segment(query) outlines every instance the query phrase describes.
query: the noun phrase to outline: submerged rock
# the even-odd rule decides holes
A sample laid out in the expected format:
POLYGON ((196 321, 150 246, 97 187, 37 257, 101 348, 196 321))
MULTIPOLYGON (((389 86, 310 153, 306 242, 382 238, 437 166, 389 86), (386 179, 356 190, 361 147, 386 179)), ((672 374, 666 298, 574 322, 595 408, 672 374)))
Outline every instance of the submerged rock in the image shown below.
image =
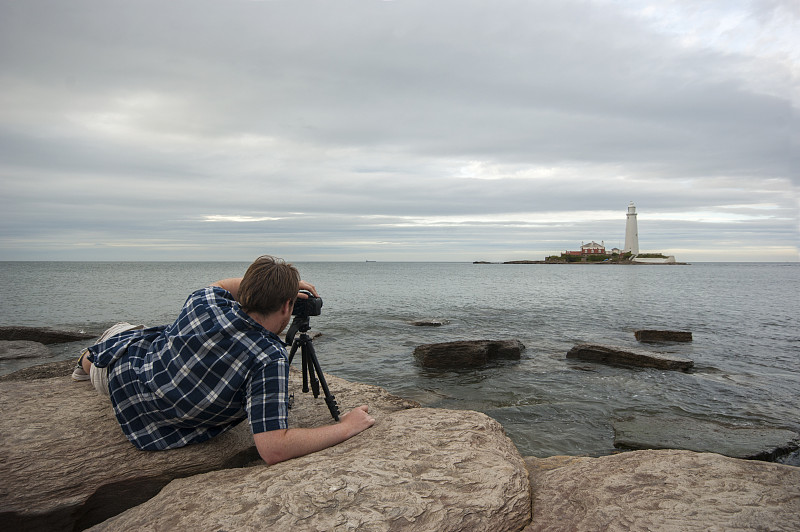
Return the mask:
POLYGON ((471 411, 451 411, 435 409, 415 409, 381 416, 372 428, 338 446, 272 466, 262 466, 211 473, 170 483, 153 499, 97 526, 92 530, 360 530, 451 531, 473 530, 518 531, 530 520, 530 488, 525 464, 499 424, 484 414, 471 411))
POLYGON ((51 356, 51 352, 44 344, 37 342, 21 340, 15 341, 0 341, 0 360, 12 360, 28 358, 46 358, 51 356))
MULTIPOLYGON (((137 450, 124 436, 114 416, 110 402, 100 396, 88 382, 74 382, 67 376, 53 378, 0 382, 0 434, 2 438, 0 449, 0 530, 29 530, 68 531, 86 528, 147 500, 173 479, 244 465, 259 459, 247 421, 207 442, 167 451, 151 452, 137 450)), ((326 375, 328 383, 344 412, 366 402, 376 418, 397 410, 416 406, 374 386, 357 385, 326 375)), ((290 412, 290 426, 315 426, 333 422, 322 398, 300 392, 300 371, 292 371, 289 388, 295 391, 295 406, 290 412)))
POLYGON ((717 530, 798 530, 800 520, 800 468, 763 462, 735 459, 716 454, 705 454, 676 450, 660 451, 638 451, 597 458, 556 457, 543 459, 526 458, 531 480, 533 499, 532 523, 523 530, 530 532, 543 530, 577 532, 603 530, 678 530, 686 532, 717 530))
POLYGON ((635 416, 631 419, 613 423, 615 434, 614 447, 626 449, 682 449, 700 452, 712 452, 736 458, 766 460, 772 460, 797 450, 800 446, 800 435, 790 430, 767 427, 745 427, 686 417, 635 416))
POLYGON ((474 341, 460 341, 432 344, 423 344, 414 349, 414 357, 423 367, 445 369, 454 369, 478 367, 482 366, 493 360, 500 359, 506 359, 519 360, 525 347, 519 340, 478 340, 474 341))
POLYGON ((97 338, 98 334, 93 334, 80 331, 66 331, 43 327, 0 326, 0 340, 23 340, 37 342, 44 344, 64 343, 97 338))
POLYGON ((593 344, 581 344, 574 346, 565 357, 609 364, 642 367, 650 367, 669 370, 687 370, 694 366, 690 359, 676 355, 664 353, 657 353, 631 348, 624 349, 612 346, 593 344))
POLYGON ((424 326, 436 327, 444 325, 449 324, 449 321, 444 319, 430 318, 423 319, 417 320, 411 322, 411 325, 415 326, 426 327, 424 326))
POLYGON ((71 374, 76 365, 77 357, 73 359, 57 361, 24 368, 0 377, 0 382, 9 381, 32 380, 45 378, 60 377, 71 374))
POLYGON ((634 333, 637 341, 644 342, 691 342, 693 338, 692 336, 692 332, 688 331, 655 330, 638 330, 634 333))

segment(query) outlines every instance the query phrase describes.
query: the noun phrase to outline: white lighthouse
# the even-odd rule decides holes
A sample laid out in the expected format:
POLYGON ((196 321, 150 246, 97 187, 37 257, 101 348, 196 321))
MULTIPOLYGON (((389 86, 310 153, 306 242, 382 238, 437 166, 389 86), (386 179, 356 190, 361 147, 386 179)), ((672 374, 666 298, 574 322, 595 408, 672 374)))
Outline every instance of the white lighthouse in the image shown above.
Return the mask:
POLYGON ((637 215, 634 203, 631 201, 628 206, 627 215, 625 241, 623 252, 630 252, 634 255, 639 254, 638 228, 637 225, 637 215))

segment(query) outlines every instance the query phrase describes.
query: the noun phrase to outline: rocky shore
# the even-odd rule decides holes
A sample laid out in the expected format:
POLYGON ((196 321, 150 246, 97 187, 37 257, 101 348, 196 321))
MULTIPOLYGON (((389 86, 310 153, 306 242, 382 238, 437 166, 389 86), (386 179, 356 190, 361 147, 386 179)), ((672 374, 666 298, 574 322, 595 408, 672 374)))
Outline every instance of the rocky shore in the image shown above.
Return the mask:
MULTIPOLYGON (((714 453, 672 449, 631 451, 604 457, 522 457, 497 421, 477 412, 423 408, 374 386, 355 383, 325 375, 343 411, 366 402, 378 421, 375 426, 343 444, 312 455, 269 466, 259 460, 246 423, 204 444, 163 452, 140 452, 125 440, 109 406, 88 383, 70 380, 71 362, 58 362, 0 377, 0 479, 0 530, 285 530, 599 530, 796 530, 800 528, 800 468, 767 462, 733 458, 714 453)), ((296 391, 291 426, 312 427, 332 422, 323 399, 300 391, 299 372, 292 371, 290 387, 296 391)), ((629 425, 619 427, 621 436, 634 430, 629 425)))

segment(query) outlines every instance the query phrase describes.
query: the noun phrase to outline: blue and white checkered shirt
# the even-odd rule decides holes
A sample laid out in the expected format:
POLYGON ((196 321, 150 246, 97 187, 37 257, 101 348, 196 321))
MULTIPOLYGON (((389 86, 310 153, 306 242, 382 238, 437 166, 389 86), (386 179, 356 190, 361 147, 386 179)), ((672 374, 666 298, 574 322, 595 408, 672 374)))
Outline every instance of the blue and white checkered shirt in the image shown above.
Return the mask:
POLYGON ((218 287, 209 287, 190 294, 177 320, 172 325, 124 332, 90 348, 89 360, 99 367, 109 366, 109 388, 114 411, 124 433, 135 446, 144 450, 160 450, 180 447, 212 438, 249 417, 253 434, 287 427, 289 365, 285 345, 277 335, 265 329, 246 314, 228 291, 218 287))

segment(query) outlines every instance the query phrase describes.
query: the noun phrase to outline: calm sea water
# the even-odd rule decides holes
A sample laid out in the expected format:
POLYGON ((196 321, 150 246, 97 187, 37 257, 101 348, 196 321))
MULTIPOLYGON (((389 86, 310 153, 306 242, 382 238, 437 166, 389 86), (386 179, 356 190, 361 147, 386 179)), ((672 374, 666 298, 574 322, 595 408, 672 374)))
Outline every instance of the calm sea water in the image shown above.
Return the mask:
MULTIPOLYGON (((682 266, 546 265, 476 265, 465 263, 298 263, 303 278, 315 284, 324 300, 323 315, 311 318, 312 331, 323 334, 313 341, 324 371, 352 380, 378 385, 429 407, 481 410, 501 422, 523 455, 585 454, 601 455, 613 452, 613 420, 635 413, 677 415, 742 425, 781 427, 800 432, 800 264, 705 263, 682 266), (418 367, 411 354, 417 345, 457 339, 519 339, 527 346, 522 359, 472 370, 434 371, 418 367), (630 369, 566 360, 567 350, 580 341, 667 351, 687 356, 696 362, 694 370, 688 373, 643 369, 630 369), (638 345, 632 331, 647 328, 693 331, 693 343, 657 346, 638 345), (409 322, 422 318, 436 318, 450 321, 443 327, 413 327, 409 322)), ((247 263, 148 263, 0 262, 0 325, 50 326, 99 332, 117 320, 152 325, 171 322, 190 291, 222 278, 243 275, 247 263)), ((80 345, 52 346, 52 360, 0 361, 0 374, 37 363, 74 357, 80 345)))

